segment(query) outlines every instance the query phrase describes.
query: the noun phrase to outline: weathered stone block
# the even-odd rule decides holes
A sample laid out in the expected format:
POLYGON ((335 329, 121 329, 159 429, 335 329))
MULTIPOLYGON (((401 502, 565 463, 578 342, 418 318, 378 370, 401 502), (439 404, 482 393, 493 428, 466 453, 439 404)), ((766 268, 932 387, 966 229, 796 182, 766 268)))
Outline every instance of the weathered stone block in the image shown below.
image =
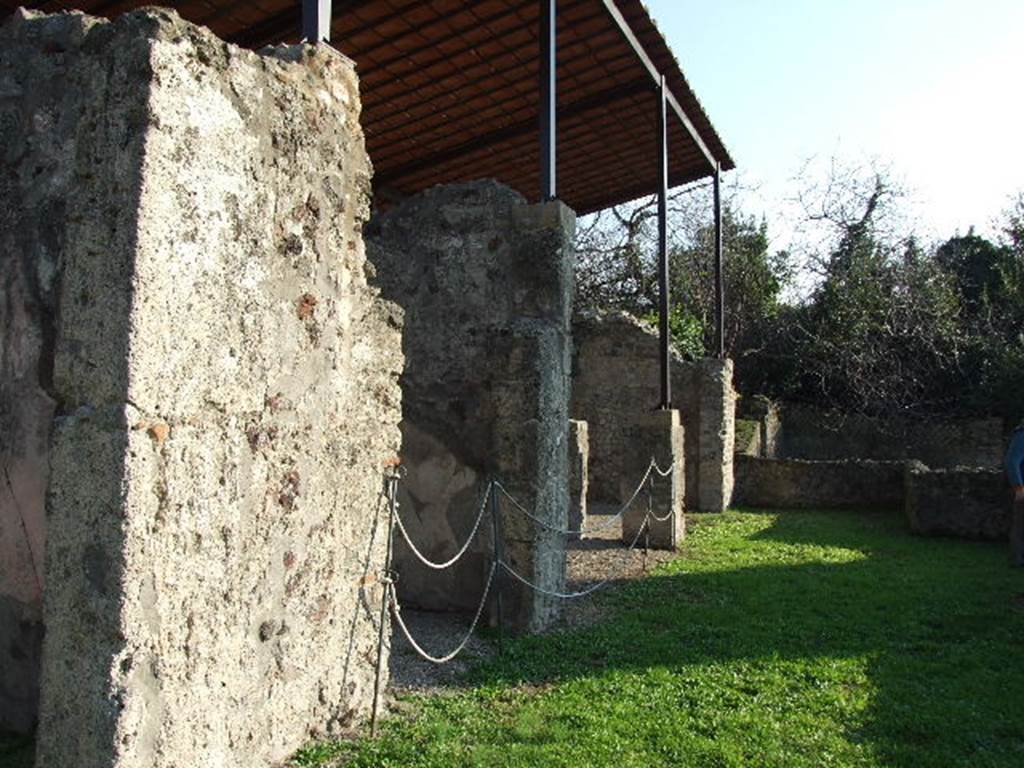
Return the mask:
MULTIPOLYGON (((588 422, 590 445, 590 497, 592 501, 614 502, 618 497, 618 480, 631 458, 632 449, 625 435, 633 420, 658 407, 660 400, 658 337, 655 330, 626 313, 580 314, 573 321, 574 344, 572 416, 588 422)), ((719 512, 729 505, 732 492, 732 459, 735 427, 731 361, 705 360, 688 362, 673 353, 671 364, 673 406, 679 410, 685 430, 686 472, 685 503, 688 509, 719 512)))
POLYGON ((732 500, 734 483, 733 463, 735 428, 735 394, 732 387, 733 375, 733 361, 708 358, 697 361, 699 392, 696 408, 699 427, 698 446, 697 499, 694 508, 708 512, 721 512, 728 508, 732 500))
POLYGON ((375 577, 384 549, 381 501, 384 468, 399 448, 400 312, 368 287, 360 231, 368 214, 369 166, 360 129, 358 85, 351 62, 326 47, 295 46, 258 54, 234 48, 165 10, 149 9, 106 22, 75 14, 46 16, 17 12, 0 31, 0 75, 7 98, 0 101, 9 173, 0 181, 13 210, 42 212, 25 220, 2 219, 0 255, 45 278, 46 300, 30 323, 41 339, 39 383, 59 405, 49 460, 44 653, 37 765, 142 768, 193 765, 255 766, 279 763, 314 733, 339 728, 368 711, 381 585, 375 577))
POLYGON ((858 508, 899 509, 903 502, 903 462, 855 461, 812 461, 789 459, 774 459, 737 455, 735 459, 735 504, 749 506, 788 509, 811 508, 858 508))
POLYGON ((1005 447, 1003 423, 1001 418, 955 419, 951 420, 899 418, 880 419, 858 414, 843 414, 795 404, 780 404, 776 456, 780 458, 799 458, 813 460, 867 459, 885 461, 918 460, 935 469, 968 466, 993 468, 1001 465, 1005 447))
POLYGON ((629 545, 642 535, 653 548, 675 550, 685 537, 684 498, 680 491, 685 481, 684 432, 679 412, 675 410, 660 410, 648 413, 637 419, 629 435, 636 452, 634 461, 619 482, 619 501, 625 505, 635 493, 638 481, 643 475, 652 457, 657 465, 648 476, 648 481, 622 518, 623 541, 629 545), (647 533, 640 533, 646 523, 648 527, 647 533))
POLYGON ((911 529, 917 534, 991 540, 1007 540, 1010 534, 1012 509, 1009 490, 1003 470, 967 468, 932 470, 920 462, 908 462, 905 471, 905 497, 904 510, 911 529))
POLYGON ((569 530, 577 531, 585 529, 587 517, 587 510, 589 443, 587 422, 578 420, 569 420, 570 504, 568 526, 569 530))
MULTIPOLYGON (((403 518, 412 540, 431 560, 448 560, 472 531, 488 481, 497 478, 522 505, 554 527, 565 528, 569 517, 569 477, 567 429, 569 390, 569 317, 572 301, 572 212, 557 202, 531 206, 512 190, 491 180, 432 188, 375 217, 367 229, 367 246, 384 295, 405 308, 402 461, 408 472, 401 491, 403 518)), ((400 596, 404 603, 437 610, 476 610, 493 557, 493 525, 488 517, 467 554, 455 567, 440 572, 421 565, 402 541, 395 547, 400 596)), ((564 577, 564 536, 546 530, 525 518, 507 499, 501 499, 500 526, 505 558, 524 577, 548 590, 560 590, 564 577)), ((540 629, 554 618, 557 603, 506 578, 500 579, 506 619, 518 630, 540 629)))

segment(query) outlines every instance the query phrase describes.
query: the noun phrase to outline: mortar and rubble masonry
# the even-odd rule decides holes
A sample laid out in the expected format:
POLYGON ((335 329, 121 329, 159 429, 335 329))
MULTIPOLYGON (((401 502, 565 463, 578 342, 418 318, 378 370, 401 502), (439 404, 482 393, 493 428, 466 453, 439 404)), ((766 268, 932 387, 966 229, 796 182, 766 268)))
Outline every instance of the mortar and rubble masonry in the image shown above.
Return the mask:
MULTIPOLYGON (((655 329, 624 312, 578 314, 573 321, 573 369, 572 418, 588 422, 589 452, 589 501, 616 503, 619 497, 619 483, 624 467, 635 465, 635 449, 627 435, 650 412, 658 408, 660 399, 658 337, 655 329)), ((731 503, 733 488, 733 462, 735 431, 735 393, 733 389, 732 361, 712 359, 686 361, 673 352, 671 364, 673 406, 679 411, 685 439, 685 508, 694 511, 724 511, 731 503)))
POLYGON ((374 578, 385 544, 381 496, 386 466, 400 450, 401 311, 369 286, 361 230, 369 212, 370 168, 359 123, 360 99, 353 63, 326 46, 278 47, 258 54, 230 46, 167 10, 145 9, 108 22, 77 14, 46 15, 18 10, 0 30, 0 147, 7 171, 0 179, 0 310, 5 318, 0 375, 4 473, 0 589, 3 689, 0 701, 5 726, 30 724, 41 614, 44 625, 37 765, 154 768, 207 765, 246 767, 279 763, 312 736, 344 728, 366 712, 371 700, 381 584, 374 578))
MULTIPOLYGON (((433 187, 374 217, 366 229, 368 253, 384 295, 404 309, 402 396, 402 463, 407 473, 401 486, 400 507, 410 537, 425 556, 439 562, 450 558, 471 534, 490 480, 498 480, 523 506, 555 528, 566 528, 570 501, 568 432, 570 317, 572 303, 574 214, 560 202, 530 205, 517 193, 493 180, 433 187)), ((466 555, 448 570, 432 570, 421 564, 400 539, 395 545, 399 597, 407 605, 428 609, 476 611, 494 554, 494 523, 488 514, 466 555)), ((498 533, 502 557, 521 575, 547 591, 559 591, 564 585, 565 537, 529 521, 502 498, 498 533)), ((506 625, 517 630, 538 630, 556 617, 557 602, 508 578, 501 580, 506 625)))

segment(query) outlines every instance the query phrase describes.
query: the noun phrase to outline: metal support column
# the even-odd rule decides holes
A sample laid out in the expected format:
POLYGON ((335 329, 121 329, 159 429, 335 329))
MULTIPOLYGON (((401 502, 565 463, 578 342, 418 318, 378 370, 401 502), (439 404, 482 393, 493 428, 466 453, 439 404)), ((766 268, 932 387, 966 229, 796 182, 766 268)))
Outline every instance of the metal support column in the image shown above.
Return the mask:
POLYGON ((503 543, 503 527, 501 523, 501 513, 499 495, 497 483, 492 480, 490 487, 490 508, 492 519, 493 551, 493 561, 495 569, 493 576, 496 606, 496 622, 498 633, 498 640, 499 656, 504 654, 504 620, 502 600, 502 563, 504 558, 503 543))
POLYGON ((721 197, 721 169, 720 164, 716 162, 714 176, 714 189, 715 265, 715 354, 720 359, 725 357, 725 308, 723 264, 723 227, 721 197))
POLYGON ((539 98, 540 159, 541 201, 549 201, 557 198, 557 103, 556 82, 557 78, 556 57, 557 17, 556 0, 540 0, 540 51, 539 98))
POLYGON ((667 227, 668 187, 668 136, 667 113, 667 89, 665 77, 661 75, 658 93, 658 150, 660 154, 659 164, 658 239, 659 324, 659 344, 661 397, 660 408, 665 409, 671 408, 670 347, 669 311, 669 277, 667 227))
POLYGON ((312 44, 329 41, 332 15, 332 0, 302 0, 302 38, 308 43, 312 44))
POLYGON ((387 622, 387 611, 392 591, 395 587, 392 569, 393 546, 395 523, 398 503, 397 499, 399 476, 397 472, 384 478, 388 507, 388 521, 386 534, 384 567, 381 574, 382 597, 379 618, 379 628, 373 699, 370 728, 371 736, 375 735, 379 709, 381 689, 381 675, 383 659, 383 647, 387 622))

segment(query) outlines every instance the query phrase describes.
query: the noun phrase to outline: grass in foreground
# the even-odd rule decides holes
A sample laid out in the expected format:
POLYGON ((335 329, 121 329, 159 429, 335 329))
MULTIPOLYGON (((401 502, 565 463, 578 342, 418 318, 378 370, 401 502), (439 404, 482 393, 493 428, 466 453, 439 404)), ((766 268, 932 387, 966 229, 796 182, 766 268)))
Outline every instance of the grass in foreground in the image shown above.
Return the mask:
POLYGON ((32 768, 33 762, 33 743, 31 737, 27 736, 10 734, 0 732, 0 768, 32 768))
POLYGON ((504 657, 484 664, 471 675, 467 689, 450 697, 414 700, 412 717, 387 721, 378 740, 316 745, 297 756, 296 766, 603 766, 786 767, 860 766, 1020 768, 1024 757, 1024 573, 1009 570, 1002 546, 912 538, 896 516, 790 512, 775 514, 750 512, 700 517, 682 558, 663 566, 655 575, 605 595, 610 613, 606 623, 577 632, 514 641, 504 657))

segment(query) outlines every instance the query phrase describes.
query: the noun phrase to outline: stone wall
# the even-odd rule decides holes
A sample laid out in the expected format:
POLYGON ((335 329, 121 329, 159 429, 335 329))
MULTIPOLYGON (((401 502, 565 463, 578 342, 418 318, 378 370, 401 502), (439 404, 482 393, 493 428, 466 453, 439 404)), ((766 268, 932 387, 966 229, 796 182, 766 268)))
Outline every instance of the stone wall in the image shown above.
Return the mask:
POLYGON ((873 508, 896 509, 903 504, 903 462, 884 462, 865 460, 827 461, 812 461, 793 459, 774 459, 737 455, 735 459, 735 481, 734 504, 746 506, 789 509, 810 508, 873 508))
POLYGON ((585 421, 569 420, 569 483, 570 505, 568 529, 578 531, 585 529, 587 518, 587 503, 589 480, 589 437, 588 426, 585 421))
MULTIPOLYGON (((738 398, 737 407, 737 421, 744 421, 744 427, 751 426, 754 432, 741 444, 737 439, 736 452, 768 458, 781 458, 779 448, 781 425, 779 406, 768 398, 760 395, 755 396, 738 398)), ((737 434, 741 430, 737 426, 737 434)), ((743 436, 747 436, 746 429, 743 436)))
POLYGON ((905 469, 905 514, 912 530, 923 535, 944 536, 988 540, 1007 540, 1010 529, 1012 510, 1010 490, 1003 470, 977 468, 959 468, 940 470, 930 470, 920 462, 909 462, 905 469))
MULTIPOLYGON (((400 498, 402 517, 416 546, 432 560, 447 560, 471 533, 488 480, 496 477, 526 507, 555 526, 565 528, 568 521, 569 316, 572 298, 574 214, 559 203, 528 206, 520 195, 494 181, 434 187, 375 217, 366 230, 369 258, 375 265, 382 292, 405 309, 402 461, 406 471, 400 498)), ((433 571, 420 564, 401 540, 395 546, 400 598, 408 604, 433 609, 476 610, 492 560, 492 524, 488 518, 466 556, 447 571, 433 571)), ((507 559, 524 577, 549 589, 560 589, 564 579, 565 537, 539 529, 503 502, 502 537, 507 559)), ((505 619, 518 629, 539 629, 552 621, 557 603, 503 579, 505 619)))
MULTIPOLYGON (((658 339, 656 331, 625 313, 576 316, 573 323, 574 356, 572 417, 588 421, 590 442, 590 496, 593 501, 614 502, 618 499, 620 477, 626 467, 634 465, 633 448, 627 436, 632 425, 645 414, 657 408, 660 400, 658 339)), ((734 394, 732 387, 732 362, 709 359, 689 363, 673 353, 671 373, 673 406, 680 411, 685 437, 685 505, 689 510, 720 511, 730 506, 733 482, 734 394)))
POLYGON ((735 422, 735 434, 734 453, 752 456, 763 456, 760 423, 754 420, 737 418, 735 422))
POLYGON ((933 468, 949 468, 959 466, 997 467, 1001 465, 1005 444, 1002 419, 996 418, 946 420, 874 419, 862 416, 831 413, 804 406, 784 404, 777 409, 769 409, 762 420, 762 428, 777 432, 776 444, 766 443, 765 456, 781 458, 799 458, 816 460, 869 459, 884 461, 918 460, 933 468))
POLYGON ((639 544, 639 537, 644 535, 644 543, 654 548, 675 551, 685 538, 686 526, 683 496, 678 491, 683 488, 685 480, 685 438, 679 411, 672 409, 659 409, 642 415, 628 426, 630 442, 637 449, 632 455, 632 463, 626 466, 619 483, 619 504, 627 507, 622 519, 622 542, 628 546, 639 544), (647 477, 646 487, 637 494, 637 478, 644 476, 652 459, 655 463, 647 477))
MULTIPOLYGON (((0 31, 0 112, 5 160, 0 235, 4 312, 27 329, 18 346, 4 348, 2 413, 12 414, 27 393, 36 415, 21 419, 8 464, 35 483, 14 488, 38 541, 47 408, 57 404, 49 451, 42 693, 37 765, 167 768, 184 765, 255 766, 280 762, 315 731, 340 727, 367 710, 372 687, 379 582, 372 579, 385 545, 378 512, 385 465, 399 450, 400 313, 367 287, 360 230, 368 212, 369 168, 359 124, 360 97, 352 63, 326 48, 290 47, 259 55, 233 48, 166 11, 150 9, 105 22, 75 14, 40 16, 16 12, 0 31)), ((31 598, 35 576, 12 581, 5 568, 4 590, 31 598)))

